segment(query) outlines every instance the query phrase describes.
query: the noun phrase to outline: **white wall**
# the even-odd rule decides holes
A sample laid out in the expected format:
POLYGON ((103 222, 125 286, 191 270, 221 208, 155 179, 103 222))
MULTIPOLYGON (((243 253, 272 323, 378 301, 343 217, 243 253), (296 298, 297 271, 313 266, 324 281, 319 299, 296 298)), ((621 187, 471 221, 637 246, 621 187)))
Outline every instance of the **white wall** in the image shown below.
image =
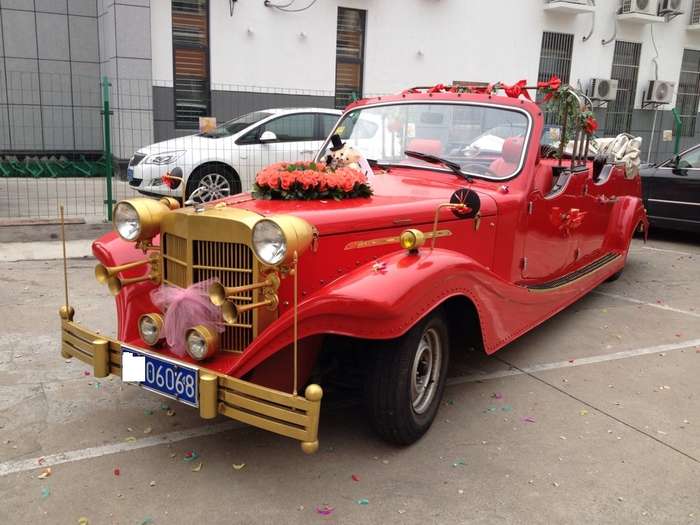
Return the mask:
MULTIPOLYGON (((522 78, 537 79, 542 31, 575 33, 571 79, 572 84, 580 79, 585 86, 591 77, 609 78, 615 44, 601 46, 601 40, 612 37, 618 0, 596 0, 595 32, 586 43, 581 38, 590 32, 592 16, 588 14, 573 16, 545 12, 543 0, 321 0, 303 13, 287 13, 265 7, 262 0, 236 2, 233 18, 229 14, 229 1, 211 0, 210 37, 212 88, 231 89, 240 85, 334 92, 337 6, 367 9, 367 35, 365 55, 364 94, 396 92, 412 85, 442 83, 458 80, 514 82, 522 78)), ((692 0, 684 0, 685 14, 668 23, 655 25, 654 30, 659 51, 659 79, 678 82, 683 48, 700 49, 700 33, 686 32, 692 0)), ((170 2, 166 0, 151 0, 153 67, 153 81, 172 82, 172 60, 170 2)), ((650 26, 618 23, 618 39, 643 43, 639 77, 637 103, 639 107, 643 91, 654 74, 651 60, 655 54, 651 41, 650 26)), ((310 0, 296 0, 294 7, 307 5, 310 0)))

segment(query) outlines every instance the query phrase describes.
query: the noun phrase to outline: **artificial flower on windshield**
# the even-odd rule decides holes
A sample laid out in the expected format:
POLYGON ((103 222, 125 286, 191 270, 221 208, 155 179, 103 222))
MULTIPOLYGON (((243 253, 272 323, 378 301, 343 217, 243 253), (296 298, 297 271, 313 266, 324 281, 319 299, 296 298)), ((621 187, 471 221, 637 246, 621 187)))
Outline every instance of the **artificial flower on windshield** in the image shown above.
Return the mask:
POLYGON ((372 191, 364 174, 356 169, 345 167, 341 167, 334 170, 324 163, 306 162, 296 162, 292 163, 282 162, 270 165, 257 173, 255 183, 253 187, 253 196, 258 199, 275 200, 309 200, 328 199, 339 200, 351 198, 366 198, 372 196, 372 191))

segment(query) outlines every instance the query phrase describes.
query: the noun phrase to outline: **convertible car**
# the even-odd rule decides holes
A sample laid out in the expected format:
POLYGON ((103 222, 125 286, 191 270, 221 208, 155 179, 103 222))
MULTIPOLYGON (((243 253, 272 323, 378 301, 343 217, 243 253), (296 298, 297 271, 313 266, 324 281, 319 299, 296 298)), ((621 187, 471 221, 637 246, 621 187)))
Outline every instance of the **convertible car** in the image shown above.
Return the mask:
POLYGON ((659 164, 643 167, 641 171, 644 203, 651 223, 666 228, 696 232, 700 232, 700 145, 696 145, 677 156, 659 164))
POLYGON ((566 109, 561 135, 571 139, 570 155, 540 145, 545 125, 542 108, 518 90, 501 86, 413 88, 397 95, 357 101, 348 107, 312 164, 277 164, 257 175, 257 186, 274 185, 282 199, 256 191, 183 208, 176 199, 130 199, 116 204, 113 231, 93 243, 97 277, 116 297, 118 333, 112 338, 76 322, 68 299, 62 307, 62 356, 79 358, 92 366, 96 377, 114 374, 152 391, 197 408, 204 419, 221 415, 301 441, 303 452, 316 451, 322 388, 339 381, 361 385, 368 419, 381 437, 400 446, 414 443, 429 429, 441 403, 450 357, 474 346, 491 355, 623 271, 633 233, 647 228, 638 168, 614 163, 593 163, 586 153, 595 127, 586 98, 553 79, 548 86, 532 86, 566 109), (371 168, 367 174, 349 166, 329 167, 345 147, 359 151, 371 168), (498 128, 497 139, 473 143, 498 128))

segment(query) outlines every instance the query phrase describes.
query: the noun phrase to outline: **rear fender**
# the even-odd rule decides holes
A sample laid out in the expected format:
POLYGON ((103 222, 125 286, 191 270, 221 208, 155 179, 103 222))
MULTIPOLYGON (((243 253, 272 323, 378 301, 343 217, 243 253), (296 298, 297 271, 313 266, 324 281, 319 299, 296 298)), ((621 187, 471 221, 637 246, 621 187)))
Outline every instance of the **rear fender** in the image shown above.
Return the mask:
POLYGON ((621 253, 626 253, 636 229, 641 225, 643 226, 646 238, 649 224, 643 202, 641 198, 630 196, 621 196, 614 205, 608 225, 606 237, 606 251, 617 251, 621 253))

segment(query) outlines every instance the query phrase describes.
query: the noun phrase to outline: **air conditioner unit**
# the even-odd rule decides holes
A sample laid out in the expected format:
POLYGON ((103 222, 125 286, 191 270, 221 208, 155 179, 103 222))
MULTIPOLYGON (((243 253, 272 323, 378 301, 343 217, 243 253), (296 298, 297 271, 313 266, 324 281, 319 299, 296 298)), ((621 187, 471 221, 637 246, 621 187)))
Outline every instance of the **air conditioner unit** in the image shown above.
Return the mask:
POLYGON ((588 0, 545 0, 545 3, 550 4, 554 3, 565 4, 567 4, 588 5, 588 0))
POLYGON ((682 0, 659 0, 658 13, 659 16, 673 15, 682 14, 681 10, 682 0))
POLYGON ((635 13, 656 16, 658 5, 658 0, 623 0, 623 6, 622 4, 621 14, 630 14, 635 13))
POLYGON ((673 96, 675 87, 675 83, 666 81, 652 80, 650 83, 644 99, 646 103, 663 104, 667 104, 671 103, 673 96))
POLYGON ((603 101, 611 101, 616 99, 618 86, 618 80, 609 79, 593 78, 590 82, 588 93, 588 95, 592 100, 603 101))

